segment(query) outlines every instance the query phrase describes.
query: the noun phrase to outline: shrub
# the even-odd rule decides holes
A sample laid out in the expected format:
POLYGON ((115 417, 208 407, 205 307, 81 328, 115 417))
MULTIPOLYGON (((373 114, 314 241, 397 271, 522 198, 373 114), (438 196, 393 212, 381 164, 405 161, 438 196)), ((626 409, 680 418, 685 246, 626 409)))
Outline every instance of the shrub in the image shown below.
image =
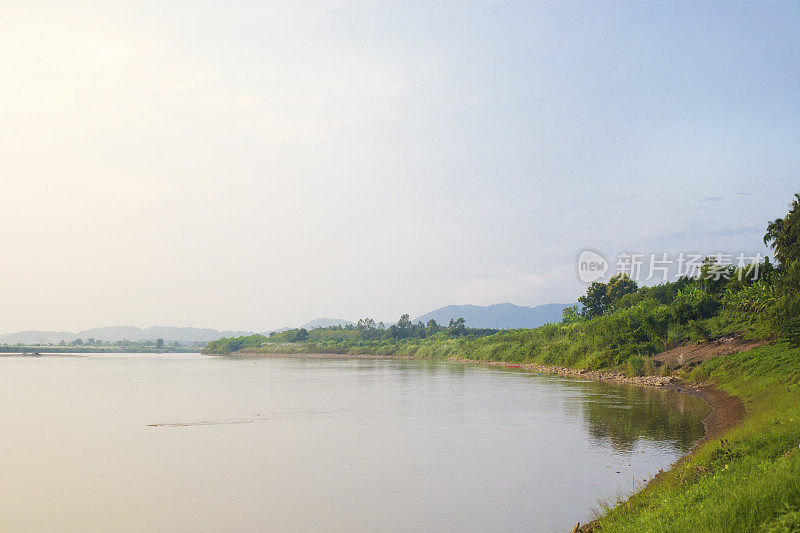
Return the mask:
POLYGON ((643 358, 639 355, 634 355, 629 357, 627 361, 627 373, 629 377, 643 376, 645 372, 645 363, 643 358))

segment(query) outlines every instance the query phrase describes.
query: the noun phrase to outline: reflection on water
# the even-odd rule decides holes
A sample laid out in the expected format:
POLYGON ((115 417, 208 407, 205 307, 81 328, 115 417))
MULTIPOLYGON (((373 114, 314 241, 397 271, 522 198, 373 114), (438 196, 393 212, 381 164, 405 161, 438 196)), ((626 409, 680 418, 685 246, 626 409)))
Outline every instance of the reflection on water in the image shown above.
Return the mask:
POLYGON ((0 514, 3 531, 459 531, 560 531, 585 518, 600 498, 614 497, 677 459, 701 435, 706 408, 699 400, 665 391, 618 386, 494 368, 430 361, 206 357, 193 354, 149 355, 127 354, 48 358, 0 357, 0 421, 5 435, 0 440, 0 514))
POLYGON ((708 412, 696 398, 669 391, 623 385, 610 392, 606 391, 591 392, 581 403, 583 415, 588 427, 590 437, 602 442, 606 442, 617 451, 632 451, 641 439, 672 443, 682 452, 688 452, 691 447, 705 433, 702 421, 708 412))

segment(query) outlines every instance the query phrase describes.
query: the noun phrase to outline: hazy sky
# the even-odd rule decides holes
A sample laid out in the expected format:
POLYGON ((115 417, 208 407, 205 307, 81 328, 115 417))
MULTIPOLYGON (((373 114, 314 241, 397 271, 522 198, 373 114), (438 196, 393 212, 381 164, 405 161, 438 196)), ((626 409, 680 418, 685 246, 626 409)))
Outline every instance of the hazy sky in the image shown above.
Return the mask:
POLYGON ((395 320, 402 313, 420 314, 447 304, 511 302, 524 305, 574 301, 585 288, 577 279, 574 259, 585 246, 604 251, 765 251, 761 241, 766 220, 783 215, 800 184, 800 4, 793 2, 643 2, 365 1, 207 2, 41 2, 5 0, 0 5, 0 217, 3 256, 0 262, 0 333, 26 329, 78 329, 100 325, 185 325, 261 330, 300 323, 319 316, 395 320))

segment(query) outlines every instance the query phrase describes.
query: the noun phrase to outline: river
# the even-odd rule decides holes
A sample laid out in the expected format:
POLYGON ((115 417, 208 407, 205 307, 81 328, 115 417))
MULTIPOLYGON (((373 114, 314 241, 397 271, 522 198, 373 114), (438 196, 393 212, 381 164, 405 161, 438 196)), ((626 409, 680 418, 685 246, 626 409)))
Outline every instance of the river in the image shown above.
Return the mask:
POLYGON ((212 357, 195 354, 97 354, 66 356, 0 356, 0 480, 0 528, 5 531, 209 531, 348 531, 435 531, 439 532, 518 531, 561 531, 586 520, 601 501, 626 494, 685 453, 703 434, 702 420, 709 410, 701 400, 672 392, 457 363, 407 360, 212 357))

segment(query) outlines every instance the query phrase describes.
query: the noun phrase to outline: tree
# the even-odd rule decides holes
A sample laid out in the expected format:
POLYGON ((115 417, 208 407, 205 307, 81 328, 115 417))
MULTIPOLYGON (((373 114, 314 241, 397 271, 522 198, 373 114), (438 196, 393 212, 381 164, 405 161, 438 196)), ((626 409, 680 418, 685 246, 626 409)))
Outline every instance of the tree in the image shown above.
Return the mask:
POLYGON ((360 319, 356 325, 356 328, 359 332, 360 337, 364 340, 368 340, 378 338, 380 335, 376 326, 374 319, 370 318, 366 318, 360 319))
POLYGON ((773 322, 792 346, 800 347, 800 193, 795 193, 795 199, 790 205, 790 211, 784 218, 769 222, 764 240, 765 244, 771 243, 778 265, 774 284, 777 294, 775 307, 771 312, 773 322))
POLYGON ((733 275, 735 268, 731 265, 725 265, 719 264, 716 257, 710 256, 704 258, 699 275, 700 285, 707 294, 716 295, 723 291, 728 282, 733 275))
POLYGON ((163 338, 158 338, 156 342, 156 348, 159 349, 163 349, 164 347, 164 342, 163 338))
POLYGON ((400 319, 397 323, 397 328, 399 331, 399 336, 402 338, 410 337, 412 330, 412 323, 409 314, 403 314, 400 319))
POLYGON ((459 318, 455 320, 451 319, 448 326, 449 332, 451 336, 463 336, 466 332, 466 322, 463 317, 459 317, 459 318))
POLYGON ((430 319, 427 323, 426 328, 426 332, 428 336, 432 335, 440 331, 440 327, 438 323, 437 323, 435 319, 430 319))
POLYGON ((604 283, 595 281, 591 283, 587 290, 585 295, 577 299, 584 307, 583 312, 589 319, 601 315, 609 308, 611 302, 608 293, 608 286, 604 283))
POLYGON ((376 325, 374 319, 370 318, 359 319, 356 328, 360 330, 364 330, 375 329, 376 325))
POLYGON ((788 214, 783 218, 774 220, 768 224, 766 233, 763 240, 765 245, 771 246, 774 251, 775 258, 779 264, 779 268, 786 268, 794 261, 800 259, 800 193, 795 193, 795 200, 789 204, 790 210, 788 214))
POLYGON ((574 305, 566 307, 562 311, 562 322, 565 323, 570 322, 574 320, 579 316, 578 305, 574 305))
POLYGON ((309 334, 308 330, 304 328, 297 329, 293 339, 297 342, 305 341, 309 339, 309 334))
POLYGON ((630 278, 627 274, 620 273, 610 278, 607 287, 607 292, 609 301, 609 305, 613 306, 617 302, 626 295, 634 293, 638 290, 638 286, 636 282, 630 278))

